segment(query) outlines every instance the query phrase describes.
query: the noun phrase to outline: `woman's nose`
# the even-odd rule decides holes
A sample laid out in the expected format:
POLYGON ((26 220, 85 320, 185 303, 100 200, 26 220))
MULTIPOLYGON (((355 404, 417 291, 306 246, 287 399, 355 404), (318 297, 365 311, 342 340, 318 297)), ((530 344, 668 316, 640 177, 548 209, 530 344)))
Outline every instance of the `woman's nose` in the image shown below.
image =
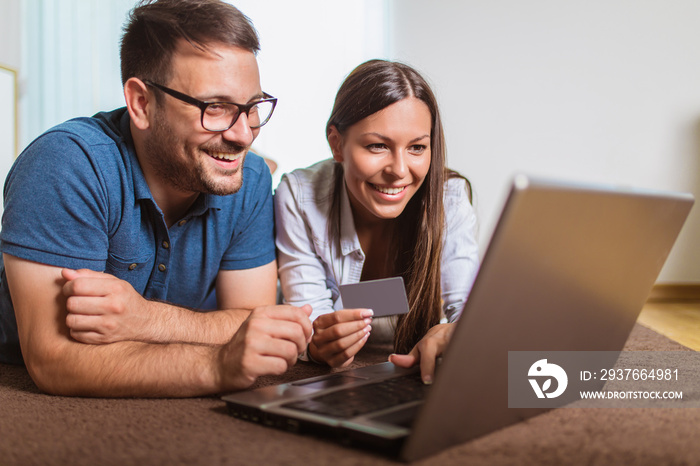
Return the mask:
POLYGON ((386 170, 389 173, 397 177, 398 178, 402 178, 406 176, 408 171, 406 160, 406 154, 402 151, 397 151, 392 154, 392 158, 391 162, 387 165, 386 170))

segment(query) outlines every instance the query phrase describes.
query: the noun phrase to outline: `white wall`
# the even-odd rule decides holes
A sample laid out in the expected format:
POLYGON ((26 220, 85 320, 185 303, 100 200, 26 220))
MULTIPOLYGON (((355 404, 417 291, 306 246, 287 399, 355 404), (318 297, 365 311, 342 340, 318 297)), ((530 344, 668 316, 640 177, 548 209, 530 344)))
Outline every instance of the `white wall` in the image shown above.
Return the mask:
POLYGON ((20 104, 22 112, 20 124, 20 147, 24 147, 40 134, 51 127, 71 118, 92 115, 100 111, 110 110, 125 105, 120 76, 119 47, 122 26, 135 0, 22 0, 24 51, 22 72, 23 92, 20 104))
MULTIPOLYGON (((21 13, 20 0, 0 0, 0 55, 0 65, 15 71, 19 72, 21 64, 21 56, 20 23, 21 13)), ((9 170, 16 156, 16 141, 7 141, 6 137, 16 138, 17 127, 7 128, 7 124, 12 125, 14 121, 8 121, 8 119, 14 120, 15 114, 15 109, 6 107, 14 105, 14 99, 4 93, 0 97, 3 107, 0 111, 1 115, 0 120, 4 126, 1 132, 3 139, 0 143, 0 182, 4 180, 6 174, 9 170)), ((3 85, 12 81, 10 74, 3 74, 3 85)), ((0 215, 2 212, 2 205, 0 201, 0 215)), ((3 86, 3 91, 7 90, 3 86)))
MULTIPOLYGON (((6 93, 8 89, 7 85, 13 82, 19 87, 17 74, 4 72, 2 78, 3 82, 2 95, 0 95, 0 102, 3 107, 0 110, 0 122, 3 126, 0 133, 3 139, 0 143, 0 182, 5 180, 5 176, 9 170, 17 155, 18 137, 18 125, 14 97, 6 93)), ((0 65, 16 72, 20 70, 22 53, 20 34, 20 27, 21 9, 20 0, 0 0, 0 50, 0 65)), ((3 214, 2 202, 0 202, 0 214, 3 214)))
MULTIPOLYGON (((484 246, 496 220, 510 177, 517 171, 572 180, 611 183, 666 190, 689 191, 700 197, 700 3, 695 0, 490 0, 449 1, 393 0, 390 8, 393 32, 392 57, 415 65, 426 74, 438 93, 446 128, 449 165, 468 176, 474 185, 481 224, 480 242, 484 246)), ((700 208, 694 209, 661 275, 660 282, 700 282, 700 208)))
POLYGON ((0 5, 0 45, 0 64, 17 70, 20 66, 21 58, 20 27, 20 0, 1 0, 0 5))

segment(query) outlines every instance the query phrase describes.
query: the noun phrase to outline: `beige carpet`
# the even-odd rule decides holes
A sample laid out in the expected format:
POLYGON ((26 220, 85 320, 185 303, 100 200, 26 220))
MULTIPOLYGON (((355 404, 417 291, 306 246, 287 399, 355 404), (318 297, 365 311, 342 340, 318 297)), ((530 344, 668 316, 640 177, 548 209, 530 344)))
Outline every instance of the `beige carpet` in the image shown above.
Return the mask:
MULTIPOLYGON (((366 452, 354 450, 319 439, 295 435, 234 419, 226 414, 223 401, 215 397, 178 400, 114 399, 88 399, 47 396, 37 390, 23 367, 0 365, 0 465, 147 465, 151 464, 238 465, 296 464, 341 466, 345 465, 394 464, 391 460, 366 452)), ((458 465, 554 465, 569 464, 622 465, 699 464, 700 460, 700 409, 579 409, 565 408, 550 412, 445 451, 417 464, 458 465)), ((625 348, 629 350, 687 350, 678 344, 637 324, 625 348)), ((259 385, 291 380, 324 372, 318 367, 302 363, 284 376, 263 378, 259 385)), ((387 354, 370 352, 363 355, 359 365, 381 361, 387 354)))

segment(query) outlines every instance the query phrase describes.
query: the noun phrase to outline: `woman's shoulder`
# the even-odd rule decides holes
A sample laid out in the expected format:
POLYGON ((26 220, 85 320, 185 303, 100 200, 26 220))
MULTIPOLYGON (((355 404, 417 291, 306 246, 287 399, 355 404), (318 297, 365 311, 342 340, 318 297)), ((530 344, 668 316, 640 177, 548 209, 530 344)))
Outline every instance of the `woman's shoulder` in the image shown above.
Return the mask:
POLYGON ((456 174, 447 178, 444 184, 444 196, 445 200, 450 199, 459 199, 464 198, 469 200, 471 189, 471 185, 467 179, 460 175, 454 172, 456 174))
POLYGON ((298 187, 302 187, 314 192, 323 187, 329 185, 328 181, 333 174, 335 162, 333 159, 326 159, 305 168, 299 168, 287 173, 282 176, 282 181, 296 185, 298 187))
POLYGON ((331 189, 333 185, 332 181, 335 162, 332 158, 316 163, 308 167, 296 169, 283 175, 275 193, 275 197, 282 196, 292 196, 299 204, 307 204, 311 203, 316 204, 321 203, 330 196, 331 189))

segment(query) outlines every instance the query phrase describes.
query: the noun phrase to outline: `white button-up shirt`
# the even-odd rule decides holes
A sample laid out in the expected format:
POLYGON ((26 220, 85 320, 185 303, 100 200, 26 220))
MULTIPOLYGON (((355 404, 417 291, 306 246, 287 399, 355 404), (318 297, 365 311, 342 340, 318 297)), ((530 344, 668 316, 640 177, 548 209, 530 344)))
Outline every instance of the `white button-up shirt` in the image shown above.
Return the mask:
MULTIPOLYGON (((365 259, 355 228, 352 211, 346 189, 342 191, 340 218, 340 245, 328 236, 329 212, 332 198, 334 160, 328 159, 307 168, 296 170, 283 176, 274 196, 276 233, 280 282, 286 302, 296 306, 310 304, 313 309, 311 320, 315 320, 318 316, 343 308, 339 293, 339 284, 359 283, 365 259)), ((443 238, 441 272, 441 284, 444 315, 450 323, 456 321, 460 315, 478 269, 478 247, 475 235, 476 217, 468 197, 464 180, 455 177, 445 182, 444 201, 446 232, 443 238)))

